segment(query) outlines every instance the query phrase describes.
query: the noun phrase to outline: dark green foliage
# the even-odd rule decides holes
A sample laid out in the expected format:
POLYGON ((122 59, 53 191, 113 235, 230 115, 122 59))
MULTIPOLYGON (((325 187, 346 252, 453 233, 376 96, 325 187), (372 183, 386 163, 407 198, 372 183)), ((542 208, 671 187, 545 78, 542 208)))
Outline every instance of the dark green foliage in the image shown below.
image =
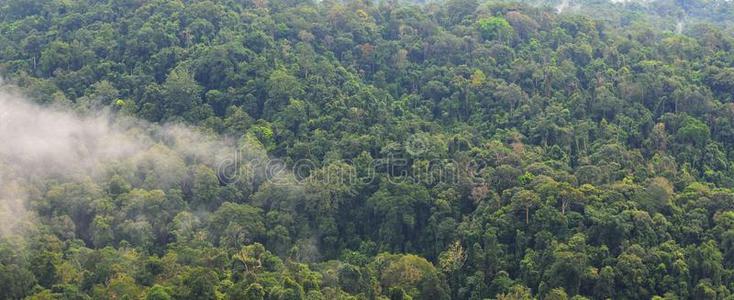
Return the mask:
MULTIPOLYGON (((164 140, 140 151, 135 161, 105 162, 104 170, 92 178, 51 180, 32 186, 26 207, 37 226, 18 237, 0 227, 0 299, 570 299, 727 299, 734 291, 734 25, 734 1, 655 1, 631 3, 579 0, 580 8, 556 13, 556 0, 528 1, 539 6, 501 1, 450 0, 443 3, 415 4, 391 1, 342 1, 6 0, 0 2, 0 75, 23 88, 38 103, 90 113, 107 108, 113 116, 130 116, 160 124, 181 123, 246 145, 238 165, 228 169, 190 153, 174 153, 164 140), (254 159, 279 158, 283 166, 296 170, 269 182, 254 159), (238 181, 222 176, 236 170, 238 181)), ((0 161, 0 172, 13 162, 0 161)))

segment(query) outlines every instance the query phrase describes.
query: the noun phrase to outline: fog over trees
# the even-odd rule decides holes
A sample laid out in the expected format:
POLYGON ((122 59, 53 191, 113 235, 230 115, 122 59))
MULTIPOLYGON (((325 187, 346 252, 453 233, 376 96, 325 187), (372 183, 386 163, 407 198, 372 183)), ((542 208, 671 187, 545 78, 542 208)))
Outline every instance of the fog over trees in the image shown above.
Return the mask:
POLYGON ((296 1, 292 0, 0 0, 0 201, 0 299, 730 299, 734 291, 734 2, 721 0, 602 1, 598 0, 296 1))

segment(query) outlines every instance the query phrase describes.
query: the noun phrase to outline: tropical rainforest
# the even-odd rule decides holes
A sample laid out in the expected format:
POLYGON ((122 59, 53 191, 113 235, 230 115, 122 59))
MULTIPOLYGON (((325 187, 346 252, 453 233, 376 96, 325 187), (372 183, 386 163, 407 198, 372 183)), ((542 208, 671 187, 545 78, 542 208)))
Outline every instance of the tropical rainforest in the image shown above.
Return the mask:
POLYGON ((586 0, 540 1, 456 0, 418 2, 392 0, 1 0, 0 5, 0 73, 16 99, 0 108, 0 299, 733 299, 734 289, 734 2, 720 0, 671 0, 625 1, 586 0))

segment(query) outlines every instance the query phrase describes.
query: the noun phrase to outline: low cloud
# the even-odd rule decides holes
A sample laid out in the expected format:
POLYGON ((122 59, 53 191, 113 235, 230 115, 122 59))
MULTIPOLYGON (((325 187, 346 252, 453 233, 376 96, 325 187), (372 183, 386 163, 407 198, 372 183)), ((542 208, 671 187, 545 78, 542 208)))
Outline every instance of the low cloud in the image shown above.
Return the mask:
MULTIPOLYGON (((109 111, 98 112, 93 115, 84 115, 65 109, 34 104, 16 90, 6 87, 0 88, 0 235, 4 236, 32 226, 34 217, 28 208, 35 201, 42 198, 49 182, 59 182, 91 180, 103 186, 112 174, 124 177, 135 186, 165 189, 184 185, 190 167, 202 164, 217 170, 237 152, 246 149, 252 155, 250 147, 210 134, 206 134, 186 126, 175 124, 159 125, 146 122, 109 111)), ((256 153, 265 157, 264 150, 256 153)))

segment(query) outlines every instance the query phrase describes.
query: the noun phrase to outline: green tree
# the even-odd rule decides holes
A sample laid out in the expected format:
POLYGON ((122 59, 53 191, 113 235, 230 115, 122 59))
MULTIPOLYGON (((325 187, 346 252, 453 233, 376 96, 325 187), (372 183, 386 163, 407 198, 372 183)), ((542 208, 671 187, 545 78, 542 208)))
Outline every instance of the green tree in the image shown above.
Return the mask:
POLYGON ((477 26, 479 31, 482 38, 486 40, 499 40, 507 43, 514 33, 512 26, 508 23, 506 19, 502 17, 490 17, 488 18, 483 18, 477 21, 477 26))

